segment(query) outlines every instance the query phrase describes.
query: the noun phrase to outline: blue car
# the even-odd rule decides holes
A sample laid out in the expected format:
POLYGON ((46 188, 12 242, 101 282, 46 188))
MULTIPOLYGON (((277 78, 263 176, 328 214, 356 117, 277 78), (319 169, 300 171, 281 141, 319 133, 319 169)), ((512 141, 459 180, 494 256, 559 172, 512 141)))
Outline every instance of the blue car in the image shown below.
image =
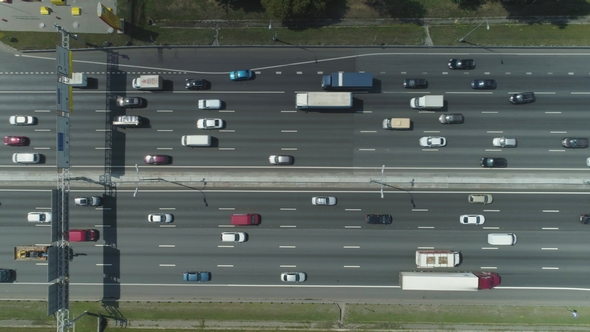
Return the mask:
POLYGON ((238 81, 249 80, 253 79, 253 72, 250 70, 239 70, 235 71, 229 72, 230 80, 234 81, 238 81))
POLYGON ((207 282, 211 280, 211 273, 209 272, 184 272, 183 275, 183 280, 186 281, 207 282))

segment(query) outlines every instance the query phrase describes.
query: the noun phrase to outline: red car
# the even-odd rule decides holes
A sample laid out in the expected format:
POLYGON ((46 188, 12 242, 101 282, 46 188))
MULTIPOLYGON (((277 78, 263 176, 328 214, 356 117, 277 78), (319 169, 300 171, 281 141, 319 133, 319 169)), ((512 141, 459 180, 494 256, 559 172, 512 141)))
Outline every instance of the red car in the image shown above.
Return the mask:
POLYGON ((171 162, 171 157, 167 155, 146 155, 143 161, 147 164, 161 165, 162 164, 170 164, 171 162))
POLYGON ((23 136, 8 136, 4 137, 4 145, 11 146, 24 146, 28 144, 28 138, 23 136))

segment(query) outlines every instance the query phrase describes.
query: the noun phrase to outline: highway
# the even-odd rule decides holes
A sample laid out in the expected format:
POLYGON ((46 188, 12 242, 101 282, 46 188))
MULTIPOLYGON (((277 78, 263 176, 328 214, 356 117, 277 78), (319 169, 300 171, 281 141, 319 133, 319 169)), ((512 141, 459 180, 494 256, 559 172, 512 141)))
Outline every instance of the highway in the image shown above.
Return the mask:
MULTIPOLYGON (((587 135, 586 102, 590 91, 585 87, 587 54, 580 50, 498 50, 422 49, 397 50, 333 48, 240 49, 240 58, 227 49, 190 48, 123 50, 117 70, 110 75, 111 96, 142 96, 149 102, 145 109, 121 109, 106 97, 105 54, 99 51, 75 52, 75 70, 89 73, 91 88, 75 89, 71 128, 71 163, 78 177, 103 168, 105 157, 105 130, 111 130, 105 110, 110 109, 110 117, 123 114, 140 115, 150 120, 146 128, 113 128, 113 176, 133 175, 136 163, 144 174, 166 178, 181 174, 199 174, 197 167, 232 174, 234 168, 247 168, 260 179, 277 170, 268 165, 269 154, 292 154, 296 164, 279 169, 285 179, 304 170, 314 175, 308 182, 319 182, 329 172, 354 173, 354 168, 389 167, 388 174, 453 174, 457 176, 519 178, 535 174, 585 179, 587 151, 562 148, 562 138, 587 135), (294 93, 320 90, 320 76, 336 71, 365 71, 374 73, 377 88, 369 93, 356 93, 352 110, 295 111, 294 93), (131 79, 142 73, 158 73, 166 79, 164 92, 131 91, 131 79), (419 111, 409 108, 409 99, 426 94, 443 94, 447 105, 440 111, 419 111), (181 135, 210 133, 215 139, 212 148, 187 148, 180 145, 181 135), (380 122, 387 117, 411 117, 414 129, 408 131, 385 131, 380 122), (445 66, 450 57, 476 58, 477 68, 471 71, 451 71, 445 66), (482 169, 478 166, 482 157, 507 157, 509 171, 482 169), (196 130, 196 119, 218 117, 228 122, 223 130, 196 130), (508 95, 522 91, 535 91, 538 101, 528 105, 510 105, 508 95), (423 150, 417 142, 421 136, 446 136, 447 147, 423 150), (143 166, 143 156, 156 153, 172 155, 172 166, 143 166), (188 91, 183 88, 185 78, 205 78, 213 83, 210 91, 188 91), (247 82, 229 82, 228 70, 253 68, 257 78, 247 82), (496 78, 498 90, 472 91, 468 83, 479 78, 496 78), (220 110, 197 110, 197 99, 223 99, 225 107, 220 110), (403 78, 427 78, 429 89, 403 90, 403 78), (441 125, 437 117, 446 113, 463 113, 465 124, 441 125), (518 148, 493 148, 493 137, 517 137, 518 148)), ((70 201, 70 229, 99 229, 100 239, 95 243, 73 243, 75 255, 70 268, 72 298, 171 299, 335 299, 373 302, 437 300, 456 298, 465 301, 539 301, 542 291, 521 291, 528 287, 586 288, 586 226, 579 223, 579 215, 587 212, 588 190, 557 187, 540 191, 529 188, 428 189, 428 183, 409 191, 387 188, 383 200, 376 184, 372 190, 357 190, 338 186, 312 189, 287 187, 271 190, 169 186, 165 188, 142 188, 136 198, 128 187, 115 191, 115 197, 105 196, 103 208, 74 207, 73 196, 104 195, 104 191, 74 183, 70 201), (460 250, 465 258, 460 268, 441 271, 496 271, 503 277, 501 287, 487 295, 399 293, 398 271, 415 271, 414 252, 419 248, 460 250), (251 236, 247 243, 220 243, 220 232, 237 230, 229 226, 231 213, 254 213, 262 215, 261 226, 240 228, 251 236), (180 273, 189 270, 212 271, 212 282, 199 286, 199 293, 184 293, 180 273), (519 242, 513 247, 494 247, 486 244, 489 232, 515 232, 519 242), (284 271, 306 271, 309 279, 304 285, 286 289, 278 276, 284 271), (394 216, 393 225, 366 225, 363 220, 366 213, 388 213, 394 216), (494 203, 486 206, 467 203, 468 192, 493 193, 494 203), (175 221, 167 226, 147 223, 147 213, 174 213, 175 221), (484 226, 460 225, 460 214, 485 214, 484 226), (311 196, 338 196, 337 207, 311 206, 311 196), (166 291, 151 289, 159 285, 166 286, 166 291), (510 294, 510 286, 521 289, 510 294), (221 288, 232 284, 232 291, 221 288)), ((7 182, 11 173, 29 170, 32 174, 55 178, 55 101, 52 52, 0 56, 6 68, 0 74, 0 110, 6 115, 0 126, 4 135, 25 135, 31 139, 30 146, 0 148, 0 164, 7 182), (15 152, 40 152, 46 157, 40 165, 13 165, 10 156, 15 152), (8 123, 9 115, 35 115, 38 124, 19 128, 8 123)), ((26 187, 8 186, 0 191, 5 238, 0 266, 17 269, 17 283, 0 285, 5 298, 45 298, 46 267, 32 262, 14 262, 11 253, 15 245, 48 244, 50 227, 25 222, 27 211, 50 211, 50 188, 32 185, 26 187)), ((555 297, 555 302, 583 300, 585 293, 573 291, 555 297)))

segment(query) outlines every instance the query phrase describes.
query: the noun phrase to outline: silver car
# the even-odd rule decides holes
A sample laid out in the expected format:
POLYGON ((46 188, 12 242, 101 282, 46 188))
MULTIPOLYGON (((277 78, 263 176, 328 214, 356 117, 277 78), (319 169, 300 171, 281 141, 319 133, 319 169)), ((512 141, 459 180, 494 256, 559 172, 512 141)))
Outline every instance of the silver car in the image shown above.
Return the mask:
POLYGON ((468 197, 468 201, 469 203, 478 204, 485 204, 483 205, 491 204, 493 201, 493 196, 490 194, 469 194, 468 197))
POLYGON ((220 129, 224 127, 224 122, 223 120, 218 118, 212 119, 205 118, 203 119, 199 119, 197 122, 197 128, 199 129, 203 129, 207 130, 212 129, 220 129))
POLYGON ((174 219, 173 215, 171 214, 149 214, 148 216, 148 220, 149 222, 158 223, 169 223, 173 221, 174 219))
POLYGON ((289 155, 271 155, 270 154, 269 159, 270 164, 275 165, 288 165, 293 164, 293 157, 289 155))
POLYGON ((517 145, 517 140, 514 138, 509 138, 502 137, 498 138, 494 138, 492 144, 493 142, 493 146, 498 147, 503 147, 501 148, 508 147, 516 147, 517 145))
POLYGON ((9 121, 10 124, 19 126, 28 125, 33 125, 35 121, 35 118, 31 116, 15 115, 14 116, 10 116, 9 121))
POLYGON ((444 137, 440 137, 428 136, 429 137, 424 137, 420 138, 419 142, 421 147, 426 147, 433 148, 442 147, 446 146, 446 140, 444 137))
POLYGON ((222 232, 221 235, 221 241, 224 242, 237 242, 241 243, 242 242, 246 242, 248 237, 247 233, 243 232, 222 232))
POLYGON ((286 273, 281 273, 281 281, 286 282, 293 282, 298 283, 305 282, 307 279, 306 273, 302 272, 284 272, 286 273))
POLYGON ((337 199, 336 197, 328 196, 319 196, 317 197, 312 197, 312 205, 319 205, 332 206, 337 204, 337 199))
POLYGON ((75 200, 75 205, 80 206, 99 206, 103 203, 101 197, 96 196, 92 196, 90 197, 76 197, 75 200))
POLYGON ((48 223, 52 222, 52 213, 48 212, 29 212, 27 218, 28 222, 44 223, 48 223))
POLYGON ((485 223, 485 217, 482 215, 462 215, 461 214, 460 219, 461 224, 468 225, 481 225, 485 223))

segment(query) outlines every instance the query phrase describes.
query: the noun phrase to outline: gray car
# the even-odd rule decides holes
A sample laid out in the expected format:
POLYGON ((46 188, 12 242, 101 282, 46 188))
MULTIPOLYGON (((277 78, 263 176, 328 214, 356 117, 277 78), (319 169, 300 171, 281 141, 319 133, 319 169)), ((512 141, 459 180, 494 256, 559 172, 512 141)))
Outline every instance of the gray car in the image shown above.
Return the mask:
POLYGON ((317 205, 332 206, 337 204, 337 199, 336 197, 328 196, 319 196, 317 197, 312 197, 312 205, 317 205))
POLYGON ((503 147, 501 148, 510 147, 515 147, 517 146, 517 142, 515 138, 509 138, 502 137, 498 138, 494 138, 492 142, 494 147, 503 147))
POLYGON ((102 203, 102 198, 97 196, 92 196, 90 197, 76 197, 75 200, 75 205, 80 206, 100 206, 102 203))
POLYGON ((289 155, 271 155, 270 154, 269 159, 270 164, 275 165, 289 165, 293 164, 293 157, 289 155))
POLYGON ((589 144, 589 142, 588 138, 574 137, 565 137, 562 142, 562 146, 566 148, 574 148, 572 149, 581 148, 588 148, 589 144))
POLYGON ((440 123, 445 124, 460 124, 464 122, 464 118, 462 114, 444 114, 439 117, 439 119, 440 123))

